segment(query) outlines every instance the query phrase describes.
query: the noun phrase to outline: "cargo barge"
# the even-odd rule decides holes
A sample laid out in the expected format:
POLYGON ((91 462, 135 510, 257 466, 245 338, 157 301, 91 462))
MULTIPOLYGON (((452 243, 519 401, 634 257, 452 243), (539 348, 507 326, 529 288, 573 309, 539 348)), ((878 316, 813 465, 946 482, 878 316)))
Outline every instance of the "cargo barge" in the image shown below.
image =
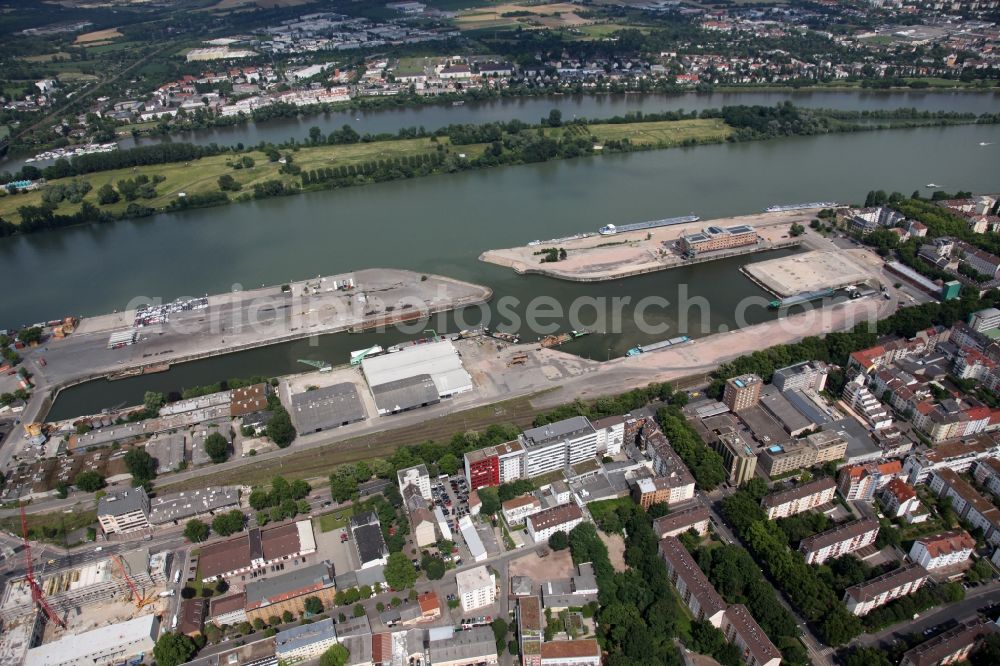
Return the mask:
POLYGON ((690 336, 680 336, 671 339, 645 345, 638 345, 630 349, 626 353, 626 357, 632 357, 640 355, 644 353, 649 353, 657 351, 681 344, 690 341, 690 336))
POLYGON ((765 208, 763 212, 784 212, 817 208, 833 208, 840 207, 841 204, 834 202, 810 202, 806 203, 787 204, 777 205, 772 205, 765 208))
POLYGON ((702 219, 698 216, 693 214, 685 216, 676 217, 617 226, 613 224, 609 224, 602 227, 599 230, 600 235, 607 236, 629 232, 696 222, 702 219))
POLYGON ((546 336, 540 340, 540 344, 542 347, 549 348, 561 345, 571 340, 582 337, 590 333, 587 331, 580 331, 574 330, 569 333, 564 333, 556 335, 552 335, 546 336))
POLYGON ((788 297, 774 300, 769 303, 769 309, 778 309, 790 307, 795 305, 807 303, 829 297, 834 295, 834 290, 829 288, 814 291, 801 293, 788 297))

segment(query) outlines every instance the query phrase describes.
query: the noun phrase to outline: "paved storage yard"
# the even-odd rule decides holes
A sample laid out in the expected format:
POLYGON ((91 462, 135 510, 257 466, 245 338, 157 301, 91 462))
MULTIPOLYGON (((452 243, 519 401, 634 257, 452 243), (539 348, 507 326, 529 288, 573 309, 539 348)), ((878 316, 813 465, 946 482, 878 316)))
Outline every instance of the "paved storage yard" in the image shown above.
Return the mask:
POLYGON ((744 270, 750 277, 773 293, 781 297, 828 288, 834 289, 850 285, 855 285, 874 277, 870 270, 856 262, 850 251, 811 251, 805 253, 748 264, 744 270))

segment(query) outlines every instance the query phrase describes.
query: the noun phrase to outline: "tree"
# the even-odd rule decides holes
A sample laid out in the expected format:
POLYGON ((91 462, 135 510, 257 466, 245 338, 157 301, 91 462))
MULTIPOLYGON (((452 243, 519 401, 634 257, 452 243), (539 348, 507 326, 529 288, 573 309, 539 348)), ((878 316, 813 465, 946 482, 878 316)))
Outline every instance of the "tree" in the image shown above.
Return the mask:
POLYGON ((481 512, 486 515, 493 515, 500 511, 501 507, 501 503, 496 488, 481 488, 477 491, 481 504, 481 512))
POLYGON ((212 522, 212 529, 221 536, 228 536, 242 530, 244 526, 245 518, 244 514, 239 509, 235 509, 222 514, 216 515, 212 522))
POLYGON ((156 474, 157 464, 150 454, 143 449, 132 449, 124 457, 124 462, 129 472, 133 478, 133 482, 140 485, 144 484, 155 478, 156 474))
POLYGON ((506 621, 500 618, 497 618, 492 621, 491 626, 495 638, 498 654, 502 654, 506 646, 506 635, 508 631, 508 625, 506 621))
POLYGON ((261 630, 265 628, 265 623, 263 619, 258 617, 253 620, 253 626, 255 630, 261 630))
POLYGON ((1000 637, 996 633, 992 633, 984 640, 982 644, 971 653, 969 657, 969 662, 974 666, 994 666, 1000 663, 1000 637))
POLYGON ((190 541, 194 543, 202 542, 209 535, 209 527, 203 521, 196 519, 192 519, 186 523, 184 531, 184 536, 190 541))
POLYGON ((287 623, 294 621, 294 615, 290 611, 286 610, 282 614, 282 622, 287 623))
POLYGON ((353 610, 353 617, 358 618, 365 616, 365 610, 363 605, 359 603, 354 605, 353 610))
POLYGON ((448 452, 438 459, 438 467, 441 472, 450 476, 455 474, 458 470, 459 462, 456 456, 450 452, 448 452))
POLYGON ((304 607, 306 612, 310 614, 315 615, 322 613, 325 608, 321 599, 315 596, 309 596, 304 601, 304 607))
POLYGON ((217 432, 212 432, 204 441, 203 446, 206 453, 214 463, 218 464, 226 461, 229 451, 229 443, 223 435, 217 432))
POLYGON ((403 552, 396 552, 390 554, 386 565, 384 569, 384 576, 387 583, 395 590, 401 590, 412 586, 418 577, 415 568, 409 558, 403 552))
POLYGON ((42 329, 37 326, 26 328, 19 330, 17 338, 26 344, 37 344, 41 342, 42 338, 42 329))
POLYGON ((342 644, 338 643, 327 650, 320 656, 320 666, 345 666, 350 655, 349 650, 342 644))
POLYGON ((166 399, 163 393, 148 391, 144 393, 144 407, 148 415, 155 415, 159 410, 166 403, 166 399))
POLYGON ((560 110, 556 109, 552 109, 549 113, 546 124, 551 127, 560 127, 562 124, 562 115, 560 110))
POLYGON ((97 200, 100 205, 108 205, 116 203, 120 201, 120 196, 116 190, 111 185, 107 183, 97 190, 97 200))
POLYGON ((428 555, 422 558, 421 565, 424 572, 429 580, 440 580, 445 574, 446 570, 446 566, 443 560, 438 557, 428 555))
POLYGON ((549 537, 548 544, 552 550, 559 551, 566 549, 569 545, 569 539, 567 533, 564 531, 560 530, 555 532, 549 537))
POLYGON ((105 487, 106 483, 104 477, 95 471, 91 470, 85 470, 76 476, 74 480, 74 485, 79 489, 85 492, 95 492, 105 487))
POLYGON ((331 497, 338 503, 344 502, 350 499, 357 491, 357 482, 353 475, 349 472, 344 470, 339 470, 330 475, 331 497))
POLYGON ((64 499, 68 497, 69 489, 69 485, 64 481, 59 481, 56 485, 57 498, 64 499))
POLYGON ((296 431, 291 421, 290 414, 282 407, 275 410, 266 427, 266 435, 280 448, 285 448, 290 445, 296 436, 296 431))
POLYGON ((153 651, 154 657, 158 666, 178 666, 190 660, 196 650, 196 645, 190 637, 177 633, 165 633, 157 640, 153 651))
POLYGON ((891 666, 892 662, 887 657, 883 651, 876 648, 861 647, 849 654, 844 660, 844 666, 891 666))
POLYGON ((238 191, 242 189, 242 185, 230 174, 224 174, 218 178, 218 184, 221 191, 238 191))

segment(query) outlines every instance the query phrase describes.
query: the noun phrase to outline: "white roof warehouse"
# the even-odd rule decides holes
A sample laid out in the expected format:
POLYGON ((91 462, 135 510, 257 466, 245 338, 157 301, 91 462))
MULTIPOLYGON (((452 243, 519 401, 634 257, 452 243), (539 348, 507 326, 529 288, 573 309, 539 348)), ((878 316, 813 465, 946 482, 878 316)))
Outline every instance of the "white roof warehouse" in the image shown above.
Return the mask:
POLYGON ((472 378, 463 366, 460 356, 451 341, 444 339, 405 347, 400 352, 365 358, 362 362, 363 371, 381 414, 396 412, 428 404, 428 397, 421 394, 415 404, 409 404, 405 395, 401 395, 398 388, 421 378, 429 378, 437 394, 436 398, 440 399, 473 390, 472 378), (387 385, 393 390, 383 390, 387 385))

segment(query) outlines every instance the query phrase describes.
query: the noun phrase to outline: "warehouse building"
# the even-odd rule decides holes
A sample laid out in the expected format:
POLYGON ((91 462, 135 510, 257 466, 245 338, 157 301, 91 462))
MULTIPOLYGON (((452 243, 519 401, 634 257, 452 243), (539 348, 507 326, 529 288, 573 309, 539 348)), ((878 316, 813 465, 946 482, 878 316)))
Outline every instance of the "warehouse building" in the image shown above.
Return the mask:
POLYGON ((199 556, 199 571, 205 583, 221 578, 240 576, 263 569, 274 564, 317 552, 311 520, 302 520, 264 529, 251 528, 248 532, 227 540, 203 546, 199 556))
POLYGON ((360 566, 363 569, 387 564, 388 553, 378 517, 375 512, 367 512, 352 517, 350 521, 350 527, 359 558, 360 566))
POLYGON ((757 244, 758 236, 754 228, 748 225, 737 225, 728 227, 710 226, 699 232, 682 235, 681 246, 685 252, 693 254, 737 248, 757 244))
POLYGON ((435 403, 441 400, 473 389, 472 378, 462 365, 461 357, 450 340, 439 339, 430 342, 408 346, 395 353, 365 358, 361 365, 380 415, 396 413, 435 403))
POLYGON ((367 416, 355 385, 349 381, 295 394, 291 398, 291 407, 290 414, 299 433, 311 433, 343 426, 364 420, 367 416))
POLYGON ((159 621, 157 615, 147 615, 127 621, 101 627, 81 634, 66 636, 60 639, 28 650, 24 666, 93 666, 97 664, 121 663, 140 655, 151 653, 158 635, 159 621))
POLYGON ((149 522, 155 525, 176 521, 186 520, 199 516, 209 516, 220 510, 239 508, 239 487, 219 487, 190 491, 184 491, 156 497, 150 500, 149 522))
POLYGON ((331 562, 326 561, 315 565, 293 569, 282 575, 249 581, 245 589, 245 609, 247 618, 251 622, 258 618, 266 622, 269 616, 280 616, 287 610, 297 617, 305 611, 305 598, 316 597, 322 601, 325 608, 333 608, 336 589, 333 568, 331 562))
POLYGON ((142 486, 130 489, 109 493, 98 501, 97 515, 100 526, 105 534, 124 534, 147 529, 151 526, 149 522, 150 500, 142 486))

